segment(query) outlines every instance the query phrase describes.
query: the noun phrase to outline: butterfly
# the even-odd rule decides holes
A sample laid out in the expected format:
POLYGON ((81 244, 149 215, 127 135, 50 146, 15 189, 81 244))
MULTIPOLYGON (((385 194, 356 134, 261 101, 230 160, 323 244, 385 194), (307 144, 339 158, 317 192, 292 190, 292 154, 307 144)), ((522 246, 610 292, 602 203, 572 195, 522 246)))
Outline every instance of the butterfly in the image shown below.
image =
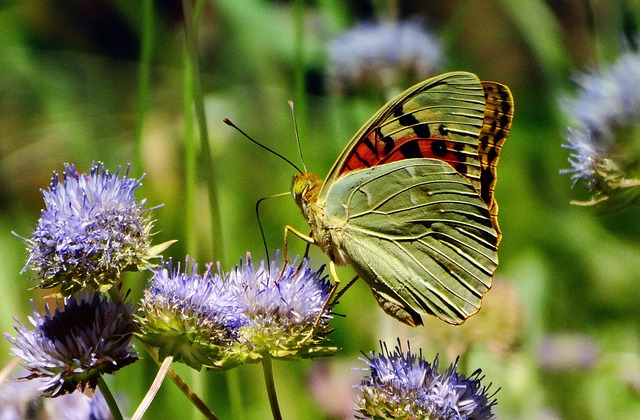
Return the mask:
POLYGON ((330 257, 333 274, 336 264, 349 264, 368 285, 378 303, 386 313, 411 326, 422 325, 424 315, 433 315, 451 324, 460 324, 480 309, 482 296, 490 289, 493 274, 498 264, 497 248, 501 238, 497 217, 498 206, 494 197, 497 164, 502 146, 508 135, 513 117, 513 99, 508 87, 499 83, 480 81, 476 75, 468 72, 450 72, 426 80, 408 89, 380 109, 351 139, 322 182, 315 173, 301 172, 295 175, 291 192, 309 225, 312 234, 305 236, 288 226, 288 230, 319 246, 330 257))

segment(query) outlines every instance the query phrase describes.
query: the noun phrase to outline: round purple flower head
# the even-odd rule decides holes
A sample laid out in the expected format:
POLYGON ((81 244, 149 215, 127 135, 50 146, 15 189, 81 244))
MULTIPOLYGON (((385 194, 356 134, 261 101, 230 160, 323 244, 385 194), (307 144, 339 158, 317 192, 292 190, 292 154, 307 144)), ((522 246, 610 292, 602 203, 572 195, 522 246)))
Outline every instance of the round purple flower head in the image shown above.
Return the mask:
POLYGON ((164 266, 154 269, 154 275, 141 303, 141 309, 145 315, 138 318, 141 329, 140 339, 159 349, 160 360, 172 355, 176 361, 181 361, 199 371, 203 366, 221 368, 225 366, 224 353, 229 347, 240 339, 238 331, 241 326, 248 324, 248 320, 244 314, 247 305, 239 299, 240 290, 217 274, 211 274, 211 264, 208 264, 204 275, 197 274, 197 264, 187 259, 182 272, 179 265, 174 269, 171 261, 164 266))
POLYGON ((364 23, 341 33, 328 44, 329 66, 329 79, 331 90, 342 92, 359 87, 391 89, 432 76, 442 56, 439 39, 427 32, 417 21, 393 22, 388 21, 379 23, 364 23))
POLYGON ((399 343, 391 353, 385 344, 381 343, 381 352, 378 356, 371 352, 370 357, 361 358, 367 365, 371 375, 363 379, 359 387, 362 393, 357 404, 358 412, 368 418, 394 418, 448 420, 481 420, 494 418, 492 407, 496 404, 495 393, 488 395, 489 386, 480 386, 480 369, 468 377, 456 371, 457 361, 441 374, 438 373, 438 357, 431 364, 423 359, 422 352, 417 355, 408 350, 403 352, 399 343))
POLYGON ((43 378, 47 380, 40 390, 44 396, 54 397, 78 390, 84 391, 96 389, 99 374, 112 373, 123 367, 136 361, 138 357, 130 341, 136 327, 132 316, 132 305, 123 301, 118 303, 108 300, 105 294, 82 292, 77 295, 65 298, 63 308, 58 304, 53 315, 49 306, 45 305, 46 315, 39 314, 32 300, 33 315, 28 319, 35 328, 31 330, 18 321, 15 327, 18 334, 15 338, 5 334, 6 338, 13 344, 12 354, 22 359, 22 364, 32 373, 24 379, 43 378))
POLYGON ((22 272, 30 268, 36 273, 41 288, 60 286, 60 292, 65 296, 89 287, 96 289, 114 284, 118 279, 122 270, 140 269, 149 265, 148 259, 161 250, 162 246, 150 248, 150 233, 153 223, 149 215, 149 209, 144 209, 145 200, 137 202, 133 193, 141 184, 141 179, 137 180, 128 177, 129 167, 124 176, 120 177, 120 169, 113 175, 101 163, 93 164, 89 174, 78 173, 74 165, 65 164, 62 183, 55 171, 49 189, 42 191, 45 207, 30 239, 25 239, 29 255, 28 260, 22 272))
POLYGON ((332 306, 327 303, 332 286, 327 277, 322 275, 324 266, 315 271, 308 266, 308 259, 304 259, 300 265, 296 265, 297 259, 283 267, 277 261, 277 256, 269 265, 263 260, 257 269, 252 265, 251 255, 247 254, 247 264, 242 263, 229 273, 228 280, 242 290, 241 298, 246 305, 245 314, 250 322, 240 330, 250 346, 240 350, 243 357, 258 360, 265 356, 281 358, 311 357, 324 355, 337 351, 336 347, 323 345, 324 340, 331 331, 329 322, 332 318, 332 306))

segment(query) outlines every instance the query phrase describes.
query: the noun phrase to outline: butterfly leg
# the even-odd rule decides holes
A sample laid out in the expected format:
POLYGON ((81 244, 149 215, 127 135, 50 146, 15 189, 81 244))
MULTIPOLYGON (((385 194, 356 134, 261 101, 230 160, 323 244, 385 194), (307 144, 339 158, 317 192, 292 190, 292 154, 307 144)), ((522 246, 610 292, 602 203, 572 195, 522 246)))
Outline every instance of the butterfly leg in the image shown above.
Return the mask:
MULTIPOLYGON (((333 304, 334 300, 333 297, 340 284, 340 280, 337 274, 335 264, 332 260, 329 265, 330 269, 331 276, 333 279, 334 283, 323 305, 321 310, 318 314, 314 322, 310 332, 305 336, 299 344, 302 345, 313 336, 315 331, 322 319, 322 317, 329 306, 333 304)), ((349 286, 356 280, 354 279, 347 285, 349 286)), ((337 295, 340 296, 343 294, 343 290, 337 295)))
POLYGON ((278 279, 282 278, 282 276, 289 261, 288 254, 288 237, 290 232, 292 233, 307 243, 307 246, 305 252, 305 257, 309 256, 308 255, 310 245, 315 243, 315 240, 310 236, 304 234, 292 227, 286 224, 284 231, 284 240, 283 247, 284 261, 280 275, 279 274, 278 279))
POLYGON ((356 275, 344 288, 337 293, 335 295, 331 304, 332 306, 337 304, 339 300, 350 287, 359 279, 359 275, 356 275))

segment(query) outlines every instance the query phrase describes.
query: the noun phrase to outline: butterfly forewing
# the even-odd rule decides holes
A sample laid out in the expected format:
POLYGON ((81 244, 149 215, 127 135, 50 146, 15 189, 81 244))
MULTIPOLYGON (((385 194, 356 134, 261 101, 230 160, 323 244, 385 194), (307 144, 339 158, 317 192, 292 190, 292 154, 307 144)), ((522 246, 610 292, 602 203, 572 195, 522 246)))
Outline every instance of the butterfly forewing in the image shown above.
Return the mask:
POLYGON ((483 122, 485 107, 485 93, 477 76, 464 72, 453 72, 432 78, 414 86, 386 105, 363 126, 350 142, 341 158, 336 162, 325 181, 325 185, 332 182, 338 177, 351 171, 411 158, 435 158, 449 163, 459 172, 469 178, 473 185, 479 189, 480 185, 480 165, 478 153, 478 140, 483 122))
POLYGON ((326 219, 330 225, 340 230, 343 238, 342 245, 357 273, 369 284, 382 307, 408 324, 420 324, 422 314, 433 314, 452 324, 459 324, 479 309, 482 296, 490 288, 492 275, 497 265, 497 234, 490 220, 487 207, 467 180, 446 163, 435 159, 407 159, 402 161, 352 172, 338 179, 329 190, 325 210, 326 219), (398 313, 409 315, 402 320, 398 313))

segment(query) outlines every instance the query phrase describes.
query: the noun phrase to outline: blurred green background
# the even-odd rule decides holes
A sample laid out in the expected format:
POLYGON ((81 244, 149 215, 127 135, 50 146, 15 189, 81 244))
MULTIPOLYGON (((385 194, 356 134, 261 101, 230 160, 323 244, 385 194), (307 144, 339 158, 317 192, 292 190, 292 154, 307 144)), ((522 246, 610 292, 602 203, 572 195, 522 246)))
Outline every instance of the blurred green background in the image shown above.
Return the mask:
MULTIPOLYGON (((29 274, 19 274, 26 258, 23 242, 10 232, 28 237, 43 205, 39 189, 47 187, 53 170, 60 172, 65 161, 87 172, 92 161, 104 161, 110 170, 132 163, 132 177, 147 173, 138 197, 158 206, 155 243, 179 239, 164 255, 180 260, 188 254, 201 264, 219 258, 227 271, 250 251, 256 261, 265 257, 254 209, 257 199, 289 190, 294 169, 248 141, 221 121, 227 117, 264 144, 299 163, 288 99, 295 100, 303 153, 309 170, 324 176, 353 133, 385 102, 385 93, 370 88, 339 95, 329 91, 327 42, 359 22, 414 19, 441 39, 444 58, 437 71, 466 70, 510 86, 515 100, 515 116, 511 134, 503 149, 496 192, 503 234, 496 283, 479 314, 459 329, 429 318, 425 327, 410 329, 383 314, 362 281, 341 300, 331 339, 343 349, 334 357, 313 361, 275 363, 276 384, 286 419, 347 418, 352 415, 353 387, 363 375, 359 353, 378 349, 378 341, 411 340, 412 349, 422 348, 427 360, 439 353, 442 366, 464 353, 460 368, 469 373, 479 367, 498 391, 496 411, 500 418, 543 419, 640 418, 640 230, 636 208, 604 219, 588 208, 570 206, 570 199, 589 197, 587 192, 558 171, 568 167, 568 151, 561 148, 569 122, 559 98, 573 93, 572 73, 611 63, 621 53, 624 38, 635 38, 640 20, 640 1, 441 0, 437 1, 338 1, 212 0, 195 4, 196 34, 212 164, 200 156, 195 166, 184 163, 200 151, 190 89, 195 83, 189 74, 182 5, 179 1, 75 0, 0 1, 0 235, 1 331, 12 332, 13 315, 26 322, 30 301, 48 293, 30 290, 29 274), (219 216, 212 218, 205 177, 213 177, 219 216)), ((249 365, 230 373, 204 372, 205 399, 220 418, 233 418, 228 381, 239 383, 246 419, 270 418, 260 365, 249 365)), ((306 231, 305 222, 290 197, 265 201, 260 210, 270 251, 281 248, 284 224, 306 231)), ((111 377, 114 393, 128 401, 125 413, 132 413, 157 371, 148 357, 111 377)), ((189 403, 168 380, 151 407, 147 418, 184 418, 189 403)), ((139 299, 146 277, 131 275, 127 284, 139 299)), ((329 260, 313 248, 312 265, 320 266, 329 260)), ((293 239, 290 254, 303 254, 305 244, 293 239)), ((0 360, 9 361, 9 342, 1 341, 0 360)), ((191 382, 197 379, 185 368, 176 367, 191 382)), ((350 279, 352 271, 344 267, 340 275, 350 279)))

